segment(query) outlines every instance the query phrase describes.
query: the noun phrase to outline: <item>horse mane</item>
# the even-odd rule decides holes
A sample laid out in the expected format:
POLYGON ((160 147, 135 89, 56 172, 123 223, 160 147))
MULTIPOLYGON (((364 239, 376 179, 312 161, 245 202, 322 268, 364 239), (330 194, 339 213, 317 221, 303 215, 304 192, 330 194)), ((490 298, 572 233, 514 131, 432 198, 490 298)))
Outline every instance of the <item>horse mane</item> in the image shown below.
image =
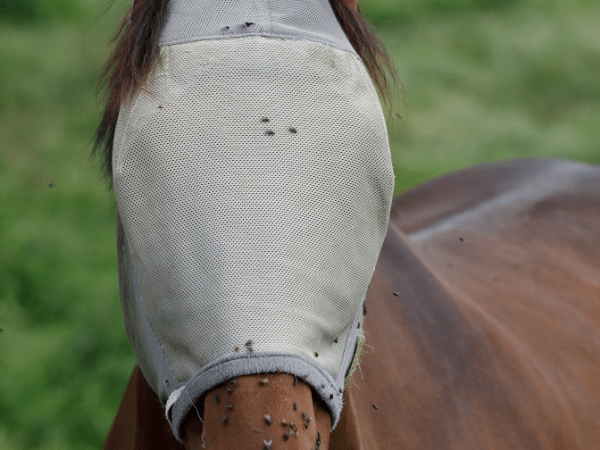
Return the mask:
MULTIPOLYGON (((121 22, 110 42, 116 44, 104 65, 96 86, 97 94, 103 90, 104 111, 101 121, 96 130, 93 145, 92 156, 101 155, 103 174, 108 181, 112 181, 112 152, 114 136, 120 107, 125 100, 132 97, 133 93, 145 83, 148 74, 159 56, 158 42, 166 17, 169 0, 137 0, 128 14, 121 22)), ((398 84, 395 68, 381 41, 376 35, 371 26, 361 14, 358 5, 355 9, 347 5, 346 0, 329 0, 336 17, 352 46, 362 59, 370 75, 380 92, 391 115, 393 94, 392 87, 398 84), (393 80, 393 84, 389 83, 385 71, 386 67, 393 80)))

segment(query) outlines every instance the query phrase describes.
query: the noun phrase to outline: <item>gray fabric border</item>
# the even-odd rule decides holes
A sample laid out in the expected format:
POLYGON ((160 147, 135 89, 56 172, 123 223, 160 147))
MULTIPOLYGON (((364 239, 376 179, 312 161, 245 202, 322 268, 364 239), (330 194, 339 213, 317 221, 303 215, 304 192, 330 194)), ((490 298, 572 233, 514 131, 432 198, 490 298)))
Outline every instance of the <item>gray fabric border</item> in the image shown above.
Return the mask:
POLYGON ((340 25, 328 0, 305 0, 300 7, 298 2, 291 1, 283 2, 276 2, 268 0, 234 4, 218 7, 212 3, 208 4, 200 0, 171 0, 165 24, 161 32, 158 46, 166 46, 207 39, 212 40, 223 38, 229 38, 249 36, 260 36, 283 39, 306 40, 317 42, 358 55, 340 25), (199 23, 195 14, 209 15, 211 19, 210 23, 199 23), (319 23, 314 23, 307 11, 311 11, 320 17, 319 23), (248 20, 253 24, 251 29, 244 25, 248 20))
POLYGON ((308 41, 315 42, 333 47, 340 50, 346 51, 353 54, 362 60, 354 48, 350 45, 345 45, 320 36, 316 36, 309 33, 298 34, 298 35, 260 31, 258 32, 232 33, 216 35, 208 35, 194 38, 193 41, 187 38, 173 39, 160 41, 159 46, 168 46, 203 40, 208 40, 227 39, 240 38, 252 36, 257 36, 289 40, 308 41))
POLYGON ((331 431, 335 428, 339 420, 342 408, 342 393, 329 373, 309 359, 296 354, 285 352, 255 352, 249 353, 227 355, 208 364, 195 374, 183 388, 176 393, 178 397, 173 403, 172 407, 166 409, 166 416, 176 439, 183 444, 181 428, 186 417, 193 406, 207 391, 229 379, 251 374, 274 373, 278 371, 297 376, 309 385, 319 396, 329 408, 332 418, 331 431))

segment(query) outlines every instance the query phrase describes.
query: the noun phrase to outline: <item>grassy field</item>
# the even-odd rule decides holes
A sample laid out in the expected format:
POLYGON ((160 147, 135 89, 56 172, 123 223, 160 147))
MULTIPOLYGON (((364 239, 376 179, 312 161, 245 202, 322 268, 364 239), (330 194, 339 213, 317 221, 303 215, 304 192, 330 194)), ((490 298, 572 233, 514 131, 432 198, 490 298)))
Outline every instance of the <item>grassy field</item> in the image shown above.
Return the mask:
MULTIPOLYGON (((0 326, 0 431, 0 449, 98 449, 107 433, 135 361, 125 334, 118 299, 114 222, 114 199, 87 154, 100 111, 94 95, 95 81, 109 50, 108 41, 120 18, 126 13, 130 1, 42 0, 7 0, 0 8, 0 326)), ((397 193, 432 177, 478 163, 517 157, 540 156, 573 159, 600 165, 600 3, 581 0, 384 0, 360 2, 362 11, 378 29, 397 67, 405 92, 405 101, 397 100, 403 118, 390 125, 390 139, 396 175, 397 193)))

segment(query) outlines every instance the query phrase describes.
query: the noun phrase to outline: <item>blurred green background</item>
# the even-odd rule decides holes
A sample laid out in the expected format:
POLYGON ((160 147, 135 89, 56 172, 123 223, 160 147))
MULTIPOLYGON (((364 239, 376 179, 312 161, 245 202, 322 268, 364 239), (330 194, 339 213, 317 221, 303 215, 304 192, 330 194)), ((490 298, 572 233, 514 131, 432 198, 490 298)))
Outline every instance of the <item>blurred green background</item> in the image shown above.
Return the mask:
MULTIPOLYGON (((125 333, 118 301, 113 198, 87 154, 101 109, 94 95, 95 80, 109 51, 108 41, 130 5, 128 0, 1 0, 0 9, 0 326, 0 449, 99 449, 111 424, 135 361, 125 333)), ((398 109, 404 117, 389 129, 398 193, 434 176, 479 163, 516 157, 539 156, 571 159, 600 164, 600 2, 593 0, 366 0, 359 2, 364 15, 376 26, 396 65, 405 90, 405 104, 398 98, 398 109)))

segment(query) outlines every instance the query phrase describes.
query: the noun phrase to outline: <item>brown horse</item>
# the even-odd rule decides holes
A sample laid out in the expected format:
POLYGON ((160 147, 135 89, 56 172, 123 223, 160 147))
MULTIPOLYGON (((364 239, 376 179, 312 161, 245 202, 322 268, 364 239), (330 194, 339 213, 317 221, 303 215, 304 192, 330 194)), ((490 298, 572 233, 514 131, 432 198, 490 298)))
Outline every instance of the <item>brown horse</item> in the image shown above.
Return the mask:
MULTIPOLYGON (((482 165, 436 179, 395 197, 388 232, 368 294, 365 332, 370 349, 345 394, 345 404, 339 425, 329 434, 328 414, 310 392, 310 387, 283 374, 243 377, 236 381, 230 424, 222 424, 222 405, 212 402, 214 392, 223 397, 229 386, 219 386, 206 396, 185 427, 185 448, 243 449, 262 448, 355 450, 394 449, 558 449, 600 449, 600 167, 565 161, 531 159, 482 165), (315 428, 302 427, 301 410, 314 419, 315 428), (281 425, 279 421, 298 416, 296 428, 281 425), (267 407, 274 411, 271 425, 262 415, 267 407), (301 407, 292 413, 292 399, 299 399, 301 407)), ((136 366, 103 449, 184 449, 173 437, 158 400, 136 366)))

